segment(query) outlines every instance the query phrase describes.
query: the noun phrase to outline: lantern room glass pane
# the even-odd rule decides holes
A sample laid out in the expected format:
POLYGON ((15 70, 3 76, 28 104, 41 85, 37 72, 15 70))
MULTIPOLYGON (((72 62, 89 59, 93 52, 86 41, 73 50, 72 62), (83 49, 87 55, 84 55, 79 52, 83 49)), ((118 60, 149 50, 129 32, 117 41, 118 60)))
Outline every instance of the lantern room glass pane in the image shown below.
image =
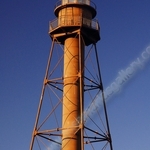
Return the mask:
POLYGON ((71 3, 83 3, 89 5, 90 5, 90 0, 62 0, 62 4, 71 3))

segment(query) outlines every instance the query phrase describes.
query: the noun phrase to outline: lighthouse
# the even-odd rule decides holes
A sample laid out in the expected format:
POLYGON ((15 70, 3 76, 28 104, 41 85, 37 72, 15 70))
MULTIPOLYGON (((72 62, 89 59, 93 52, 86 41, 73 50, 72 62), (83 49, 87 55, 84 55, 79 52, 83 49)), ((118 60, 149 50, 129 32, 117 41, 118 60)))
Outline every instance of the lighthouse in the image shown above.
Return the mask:
MULTIPOLYGON (((54 13, 56 18, 49 23, 49 35, 52 41, 52 44, 44 80, 37 115, 33 132, 30 146, 30 150, 34 150, 34 144, 37 137, 43 138, 48 141, 44 144, 46 149, 53 149, 58 144, 60 150, 85 150, 84 145, 90 143, 105 141, 111 144, 111 139, 109 131, 108 120, 106 108, 104 98, 103 87, 101 79, 99 62, 98 57, 97 51, 96 44, 100 39, 100 27, 98 22, 95 18, 97 13, 96 10, 96 5, 90 0, 62 0, 57 2, 54 9, 54 13), (89 91, 94 91, 95 89, 101 92, 103 98, 104 108, 104 112, 106 119, 106 123, 107 133, 103 135, 96 131, 85 126, 85 114, 84 105, 86 97, 85 92, 89 91), (39 125, 41 113, 44 109, 43 102, 45 98, 45 91, 47 86, 50 87, 51 92, 53 93, 48 95, 51 97, 51 106, 52 108, 48 114, 45 120, 39 125), (91 53, 95 53, 92 56, 94 60, 97 72, 98 80, 94 81, 95 80, 94 76, 95 73, 89 71, 87 63, 88 57, 90 57, 91 53), (52 115, 55 118, 59 113, 58 119, 52 119, 49 124, 45 126, 49 129, 40 129, 47 121, 52 115), (58 51, 59 59, 55 60, 56 56, 54 53, 56 52, 55 45, 60 45, 60 49, 62 49, 58 51), (88 136, 84 133, 85 129, 94 134, 99 136, 88 136), (50 129, 49 127, 53 124, 54 120, 57 122, 57 127, 50 129), (87 51, 86 49, 92 45, 94 50, 87 51), (52 94, 58 99, 57 103, 52 94), (87 76, 90 75, 93 79, 87 76), (58 110, 56 114, 56 109, 58 110), (47 143, 52 143, 50 145, 47 143)), ((94 97, 91 96, 92 98, 91 102, 94 102, 94 97)), ((109 147, 112 150, 112 146, 109 147)), ((39 145, 40 141, 37 145, 39 145)))

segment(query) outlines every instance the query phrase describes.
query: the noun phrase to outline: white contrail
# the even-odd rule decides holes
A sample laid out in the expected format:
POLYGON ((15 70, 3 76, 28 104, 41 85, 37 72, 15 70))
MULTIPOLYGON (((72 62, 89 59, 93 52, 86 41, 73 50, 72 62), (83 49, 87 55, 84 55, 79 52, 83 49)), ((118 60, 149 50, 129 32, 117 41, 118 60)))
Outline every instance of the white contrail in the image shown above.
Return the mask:
MULTIPOLYGON (((60 150, 61 146, 60 145, 53 142, 52 142, 49 147, 49 150, 60 150)), ((57 142, 61 143, 61 137, 57 137, 56 139, 55 137, 55 141, 57 141, 57 142)))
MULTIPOLYGON (((150 57, 150 46, 149 46, 141 53, 142 54, 138 57, 132 62, 130 64, 126 69, 123 69, 118 72, 118 75, 112 83, 104 90, 104 94, 106 102, 113 96, 119 92, 125 83, 127 83, 135 74, 138 70, 143 68, 148 61, 150 57)), ((102 105, 102 96, 100 94, 102 93, 99 93, 90 106, 85 110, 84 115, 85 120, 87 120, 88 116, 92 116, 96 111, 96 109, 100 109, 100 108, 102 105)))
MULTIPOLYGON (((118 75, 112 83, 104 90, 104 94, 106 102, 113 96, 119 92, 125 83, 127 83, 135 74, 138 70, 143 68, 150 58, 150 46, 149 46, 141 53, 142 54, 138 57, 132 62, 130 64, 126 69, 121 69, 118 73, 118 75)), ((96 109, 100 109, 102 105, 102 97, 100 100, 101 94, 100 92, 90 106, 84 111, 84 119, 87 120, 89 116, 91 117, 96 111, 96 109)), ((54 143, 50 145, 50 150, 56 150, 60 149, 60 146, 57 146, 59 145, 54 143)), ((57 141, 61 142, 61 139, 59 138, 54 140, 57 141)))

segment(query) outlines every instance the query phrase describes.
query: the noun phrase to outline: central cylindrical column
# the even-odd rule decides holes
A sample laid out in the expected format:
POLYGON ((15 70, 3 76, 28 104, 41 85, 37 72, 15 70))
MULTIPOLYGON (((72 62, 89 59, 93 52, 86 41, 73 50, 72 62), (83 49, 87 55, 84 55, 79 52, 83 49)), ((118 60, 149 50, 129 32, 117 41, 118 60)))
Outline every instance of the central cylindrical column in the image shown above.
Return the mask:
POLYGON ((80 78, 82 73, 80 72, 81 70, 80 69, 83 64, 81 64, 81 58, 84 48, 80 46, 79 38, 69 38, 65 40, 64 49, 64 79, 63 98, 63 107, 62 126, 63 130, 62 131, 62 149, 65 150, 81 150, 81 128, 80 130, 79 125, 81 122, 81 117, 80 119, 81 113, 81 103, 82 99, 80 95, 82 95, 81 85, 80 87, 81 82, 80 78))

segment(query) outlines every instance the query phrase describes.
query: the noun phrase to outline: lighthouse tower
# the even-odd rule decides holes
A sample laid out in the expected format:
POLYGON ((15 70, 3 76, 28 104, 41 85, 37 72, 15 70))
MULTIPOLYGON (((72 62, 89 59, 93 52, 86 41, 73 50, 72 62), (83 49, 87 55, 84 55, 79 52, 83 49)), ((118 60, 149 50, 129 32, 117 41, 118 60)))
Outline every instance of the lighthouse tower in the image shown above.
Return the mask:
MULTIPOLYGON (((57 149, 66 150, 85 150, 85 144, 89 144, 95 149, 93 143, 106 142, 102 148, 102 149, 109 145, 108 147, 112 150, 112 146, 109 127, 107 114, 100 71, 100 69, 96 44, 100 39, 100 29, 98 21, 94 19, 96 15, 96 6, 91 0, 62 0, 57 2, 54 11, 56 19, 50 22, 49 27, 49 34, 52 40, 52 44, 51 48, 42 90, 38 110, 30 146, 30 150, 38 149, 53 150, 57 149), (105 131, 101 133, 102 130, 99 128, 94 118, 92 118, 93 112, 98 112, 100 103, 96 104, 98 97, 102 97, 100 99, 103 109, 104 118, 106 125, 105 131), (100 129, 100 132, 88 126, 88 120, 100 129), (86 105, 87 103, 87 108, 85 109, 86 105)), ((101 144, 96 144, 97 149, 100 149, 101 144)))

